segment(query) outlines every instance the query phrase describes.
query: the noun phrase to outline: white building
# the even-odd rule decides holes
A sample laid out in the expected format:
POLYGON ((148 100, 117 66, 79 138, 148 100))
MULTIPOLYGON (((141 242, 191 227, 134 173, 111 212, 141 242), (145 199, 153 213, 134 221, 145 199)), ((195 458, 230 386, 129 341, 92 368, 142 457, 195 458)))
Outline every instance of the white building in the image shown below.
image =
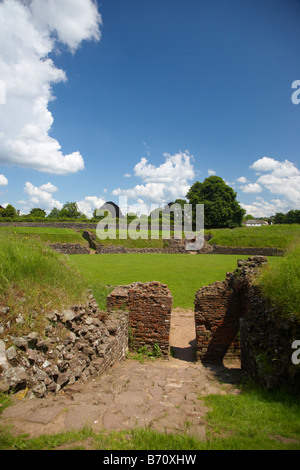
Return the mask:
POLYGON ((261 226, 265 225, 269 225, 267 221, 263 220, 259 220, 251 219, 253 220, 248 220, 244 222, 244 225, 247 227, 261 226))

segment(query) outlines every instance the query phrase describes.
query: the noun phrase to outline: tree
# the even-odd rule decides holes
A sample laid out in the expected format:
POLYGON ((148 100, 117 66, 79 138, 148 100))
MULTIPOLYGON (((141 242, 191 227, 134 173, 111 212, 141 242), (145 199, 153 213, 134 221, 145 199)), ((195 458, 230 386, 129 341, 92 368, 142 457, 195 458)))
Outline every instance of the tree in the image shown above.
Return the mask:
POLYGON ((48 215, 47 217, 50 218, 58 219, 59 218, 60 210, 58 208, 54 207, 48 215))
POLYGON ((300 211, 298 210, 290 210, 290 211, 286 213, 284 219, 284 223, 287 224, 300 223, 300 211))
POLYGON ((280 213, 276 213, 274 217, 274 224, 284 224, 285 215, 283 213, 279 212, 280 213))
POLYGON ((2 217, 12 218, 17 217, 17 212, 15 208, 10 204, 8 204, 5 209, 1 209, 0 214, 1 218, 2 217))
POLYGON ((205 228, 232 228, 241 226, 242 221, 245 211, 239 204, 240 203, 236 200, 237 194, 231 187, 227 185, 221 177, 215 176, 210 176, 203 181, 203 183, 197 181, 190 188, 186 196, 191 204, 193 205, 193 219, 195 223, 196 205, 199 204, 204 204, 204 214, 205 228))
POLYGON ((81 214, 79 210, 78 211, 77 203, 75 202, 66 202, 63 207, 60 211, 59 214, 59 218, 80 218, 81 216, 81 214))
POLYGON ((31 209, 31 210, 29 214, 30 215, 33 217, 39 217, 43 218, 47 215, 46 214, 45 210, 44 210, 40 208, 35 208, 31 209))

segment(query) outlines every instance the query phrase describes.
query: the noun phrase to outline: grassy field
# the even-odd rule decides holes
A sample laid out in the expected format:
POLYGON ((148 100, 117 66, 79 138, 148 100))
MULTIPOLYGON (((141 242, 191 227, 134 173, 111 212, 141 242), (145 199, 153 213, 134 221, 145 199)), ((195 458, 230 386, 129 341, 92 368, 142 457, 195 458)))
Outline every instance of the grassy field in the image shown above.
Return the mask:
POLYGON ((256 227, 243 227, 232 229, 213 229, 206 232, 214 236, 208 243, 225 246, 242 247, 275 247, 281 249, 286 249, 290 244, 300 240, 300 225, 296 224, 292 224, 290 225, 275 225, 256 227))
MULTIPOLYGON (((281 249, 285 249, 292 243, 300 239, 300 225, 295 224, 289 225, 278 225, 255 227, 243 227, 232 229, 217 229, 205 230, 205 233, 213 236, 209 243, 223 246, 246 247, 275 247, 281 249)), ((62 243, 79 243, 87 245, 87 241, 82 238, 83 229, 78 230, 62 228, 36 227, 0 227, 0 233, 15 233, 26 236, 34 236, 45 242, 53 243, 57 242, 62 243)), ((135 240, 127 236, 127 230, 116 230, 116 238, 109 238, 102 240, 98 239, 97 242, 105 245, 112 244, 116 244, 125 246, 129 248, 143 248, 147 247, 154 248, 164 248, 164 238, 168 238, 168 232, 154 231, 151 233, 158 238, 152 240, 150 231, 141 231, 141 236, 148 238, 139 238, 135 240)), ((91 229, 90 231, 96 234, 96 230, 91 229)))
POLYGON ((113 286, 138 282, 158 281, 167 284, 173 296, 173 307, 192 308, 196 292, 199 288, 219 280, 224 280, 227 271, 233 271, 237 266, 237 259, 246 258, 238 255, 212 255, 168 254, 104 254, 100 255, 70 255, 71 261, 87 280, 88 284, 95 289, 98 285, 109 285, 113 286))
POLYGON ((0 227, 0 235, 7 236, 14 234, 22 236, 25 238, 28 237, 36 238, 46 243, 77 243, 88 246, 87 241, 82 238, 82 234, 72 229, 62 228, 40 227, 0 227))

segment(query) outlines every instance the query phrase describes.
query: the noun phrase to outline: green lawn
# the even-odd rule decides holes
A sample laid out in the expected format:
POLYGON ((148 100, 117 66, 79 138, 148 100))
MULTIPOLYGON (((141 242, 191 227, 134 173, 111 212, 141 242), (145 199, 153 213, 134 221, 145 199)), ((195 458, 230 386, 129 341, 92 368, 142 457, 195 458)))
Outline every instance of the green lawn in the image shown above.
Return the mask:
POLYGON ((292 224, 288 225, 275 225, 256 227, 241 227, 233 229, 212 229, 205 232, 214 236, 208 243, 225 246, 242 247, 275 247, 281 249, 285 249, 292 243, 300 239, 300 224, 292 224))
POLYGON ((83 239, 82 234, 73 229, 62 228, 42 227, 4 227, 0 226, 0 234, 15 234, 20 235, 26 237, 35 237, 46 243, 77 243, 85 245, 89 246, 88 245, 87 241, 83 239))
POLYGON ((201 255, 179 254, 103 254, 99 255, 70 255, 71 260, 88 281, 91 288, 101 285, 109 285, 113 286, 138 282, 158 281, 167 284, 173 296, 173 307, 193 308, 193 303, 197 290, 203 286, 218 281, 224 280, 227 272, 233 271, 237 266, 237 260, 248 256, 228 255, 201 255))

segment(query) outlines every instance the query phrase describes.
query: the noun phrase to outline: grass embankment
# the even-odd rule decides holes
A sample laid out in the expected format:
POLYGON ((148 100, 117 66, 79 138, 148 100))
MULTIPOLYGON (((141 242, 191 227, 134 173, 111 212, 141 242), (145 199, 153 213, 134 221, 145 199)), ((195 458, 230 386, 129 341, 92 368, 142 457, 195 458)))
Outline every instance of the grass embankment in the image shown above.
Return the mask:
POLYGON ((234 270, 237 266, 237 259, 246 258, 246 256, 230 255, 213 255, 167 254, 146 254, 106 254, 93 256, 89 255, 70 255, 71 261, 88 281, 90 287, 94 289, 94 294, 101 308, 105 307, 106 297, 103 297, 103 290, 101 286, 106 285, 114 286, 136 282, 158 281, 167 284, 173 296, 173 307, 189 308, 193 310, 193 304, 196 292, 203 286, 214 282, 224 280, 226 273, 234 270), (99 293, 95 289, 100 286, 99 293))
POLYGON ((0 231, 0 323, 5 324, 10 321, 11 326, 9 330, 5 328, 5 334, 25 334, 33 330, 38 331, 43 328, 44 314, 48 311, 69 306, 84 299, 87 286, 83 278, 69 264, 66 257, 58 254, 37 239, 0 231), (23 315, 20 322, 15 321, 18 315, 23 315), (9 307, 9 312, 3 311, 3 307, 9 307))
POLYGON ((274 247, 280 249, 286 249, 293 243, 300 241, 300 224, 292 224, 290 225, 275 225, 255 227, 243 227, 232 229, 212 229, 207 231, 206 233, 210 233, 213 237, 209 242, 211 244, 236 247, 274 247))
MULTIPOLYGON (((256 227, 243 227, 232 229, 215 229, 205 230, 205 234, 211 234, 212 238, 209 243, 223 246, 244 247, 273 247, 281 249, 286 249, 292 243, 300 239, 300 224, 292 224, 290 225, 276 225, 256 227)), ((118 229, 114 232, 111 228, 107 233, 108 238, 102 239, 97 238, 97 242, 106 245, 121 245, 130 248, 157 248, 161 249, 165 247, 164 239, 174 234, 170 233, 156 230, 151 231, 143 230, 136 234, 144 238, 133 239, 125 229, 118 229)), ((48 243, 79 243, 87 246, 87 241, 82 238, 83 229, 76 229, 41 227, 0 227, 0 232, 9 233, 15 233, 26 236, 33 236, 48 243)), ((95 229, 88 229, 96 235, 98 234, 95 229)))
MULTIPOLYGON (((201 399, 210 410, 207 416, 207 441, 199 441, 185 434, 163 434, 147 429, 137 429, 120 432, 109 432, 95 433, 90 429, 86 428, 78 431, 55 435, 43 435, 34 439, 30 439, 24 435, 15 437, 6 429, 0 429, 0 450, 52 450, 59 449, 80 450, 169 450, 184 451, 207 450, 300 450, 300 403, 299 398, 293 397, 281 391, 276 393, 263 391, 257 388, 247 388, 238 395, 211 395, 201 399)), ((3 397, 3 408, 9 404, 7 397, 3 397)))
POLYGON ((300 242, 291 246, 287 251, 284 257, 275 259, 268 263, 261 271, 256 282, 259 285, 264 296, 281 314, 287 316, 293 314, 300 319, 300 242))
MULTIPOLYGON (((233 229, 215 229, 205 230, 205 234, 210 234, 212 237, 209 243, 223 246, 242 247, 272 247, 280 249, 286 249, 291 243, 300 238, 300 225, 295 224, 289 225, 276 225, 256 227, 241 227, 233 229)), ((171 236, 166 232, 154 230, 152 232, 143 230, 140 233, 144 238, 133 239, 127 236, 127 231, 121 229, 114 232, 111 230, 106 233, 110 236, 112 235, 117 238, 97 239, 97 242, 105 245, 114 244, 125 246, 129 248, 139 248, 152 247, 161 249, 165 247, 164 238, 171 236), (160 237, 157 239, 152 239, 151 236, 160 237)), ((96 234, 96 230, 90 230, 96 234)))
POLYGON ((84 245, 88 246, 88 242, 82 238, 82 233, 73 229, 62 228, 42 227, 0 227, 0 235, 2 234, 8 236, 12 234, 21 235, 19 236, 35 238, 46 243, 75 243, 84 245))

